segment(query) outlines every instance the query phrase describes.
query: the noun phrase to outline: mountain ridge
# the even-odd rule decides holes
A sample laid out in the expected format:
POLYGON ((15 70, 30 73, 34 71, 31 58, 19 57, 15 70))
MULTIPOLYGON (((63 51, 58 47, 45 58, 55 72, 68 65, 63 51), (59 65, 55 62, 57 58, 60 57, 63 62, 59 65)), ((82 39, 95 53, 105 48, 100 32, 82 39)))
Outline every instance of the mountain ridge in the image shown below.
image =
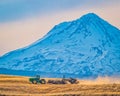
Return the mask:
POLYGON ((38 40, 34 43, 26 47, 8 53, 2 57, 0 59, 1 65, 0 63, 0 68, 6 68, 16 70, 34 71, 38 71, 56 73, 62 73, 62 74, 66 73, 73 74, 73 73, 78 75, 81 77, 92 77, 102 75, 100 76, 116 74, 120 74, 120 42, 119 44, 120 38, 120 30, 100 18, 100 17, 93 13, 89 13, 85 15, 84 14, 81 18, 68 22, 64 22, 57 25, 50 30, 43 38, 38 40))
MULTIPOLYGON (((46 35, 41 38, 29 45, 22 48, 16 49, 12 51, 6 53, 1 56, 0 57, 3 57, 5 55, 9 54, 9 53, 20 49, 24 49, 29 47, 37 43, 38 42, 40 42, 43 38, 47 37, 45 36, 49 34, 51 30, 52 30, 57 26, 64 23, 67 23, 76 21, 82 18, 86 18, 94 17, 101 18, 99 16, 94 13, 88 13, 79 18, 75 20, 70 21, 66 21, 54 26, 46 35)), ((120 29, 116 27, 109 23, 109 24, 118 30, 120 30, 120 29)), ((108 23, 108 22, 104 20, 104 21, 108 23)), ((93 19, 94 18, 92 18, 92 19, 93 19)))

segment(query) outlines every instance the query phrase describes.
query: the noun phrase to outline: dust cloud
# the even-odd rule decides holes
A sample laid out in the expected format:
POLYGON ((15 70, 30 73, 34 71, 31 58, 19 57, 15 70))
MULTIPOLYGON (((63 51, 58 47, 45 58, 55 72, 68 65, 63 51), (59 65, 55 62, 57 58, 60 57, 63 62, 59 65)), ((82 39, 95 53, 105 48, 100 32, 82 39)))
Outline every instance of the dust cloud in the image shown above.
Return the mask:
POLYGON ((120 76, 114 76, 108 77, 110 76, 106 76, 104 77, 99 77, 95 79, 90 79, 80 80, 80 84, 88 84, 86 85, 91 84, 89 85, 94 84, 96 84, 94 85, 99 84, 120 84, 120 76))

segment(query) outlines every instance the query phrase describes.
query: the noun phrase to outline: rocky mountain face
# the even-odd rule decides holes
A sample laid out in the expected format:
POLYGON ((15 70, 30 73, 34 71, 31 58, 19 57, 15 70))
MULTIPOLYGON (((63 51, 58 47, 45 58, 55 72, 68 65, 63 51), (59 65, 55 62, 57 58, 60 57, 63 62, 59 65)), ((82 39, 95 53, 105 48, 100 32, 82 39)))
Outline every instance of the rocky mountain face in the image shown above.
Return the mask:
POLYGON ((102 76, 119 75, 120 73, 120 30, 111 25, 107 22, 100 18, 100 17, 93 13, 89 13, 76 20, 68 22, 64 22, 57 25, 50 31, 41 39, 30 45, 21 49, 16 50, 8 53, 0 57, 0 68, 4 68, 14 70, 35 71, 63 74, 74 74, 79 76, 80 77, 91 77, 102 76))

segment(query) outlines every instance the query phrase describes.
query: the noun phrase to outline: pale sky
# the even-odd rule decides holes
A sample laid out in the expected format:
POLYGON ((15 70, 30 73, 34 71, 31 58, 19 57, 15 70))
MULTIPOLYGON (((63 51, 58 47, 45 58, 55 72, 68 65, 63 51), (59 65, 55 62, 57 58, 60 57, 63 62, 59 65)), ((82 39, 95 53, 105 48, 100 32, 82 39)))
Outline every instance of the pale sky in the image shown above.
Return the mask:
POLYGON ((95 13, 113 25, 120 29, 120 0, 0 0, 0 56, 10 51, 27 46, 32 43, 41 38, 47 33, 48 33, 51 28, 52 30, 52 27, 64 21, 70 21, 79 18, 83 15, 91 12, 95 13))

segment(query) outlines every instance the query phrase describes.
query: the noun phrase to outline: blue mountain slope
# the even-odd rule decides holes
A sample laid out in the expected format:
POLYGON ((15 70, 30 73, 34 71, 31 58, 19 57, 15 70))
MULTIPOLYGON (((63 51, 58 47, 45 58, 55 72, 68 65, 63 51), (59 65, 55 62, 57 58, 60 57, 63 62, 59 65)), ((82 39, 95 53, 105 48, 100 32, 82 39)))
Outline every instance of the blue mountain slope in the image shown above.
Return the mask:
POLYGON ((30 45, 30 46, 10 52, 1 57, 0 58, 0 68, 5 68, 14 70, 35 71, 45 72, 52 73, 73 74, 77 75, 81 77, 93 77, 97 76, 114 75, 119 75, 120 73, 120 30, 111 25, 107 22, 102 19, 95 14, 93 13, 89 13, 76 20, 69 22, 64 22, 57 25, 41 39, 30 45))

